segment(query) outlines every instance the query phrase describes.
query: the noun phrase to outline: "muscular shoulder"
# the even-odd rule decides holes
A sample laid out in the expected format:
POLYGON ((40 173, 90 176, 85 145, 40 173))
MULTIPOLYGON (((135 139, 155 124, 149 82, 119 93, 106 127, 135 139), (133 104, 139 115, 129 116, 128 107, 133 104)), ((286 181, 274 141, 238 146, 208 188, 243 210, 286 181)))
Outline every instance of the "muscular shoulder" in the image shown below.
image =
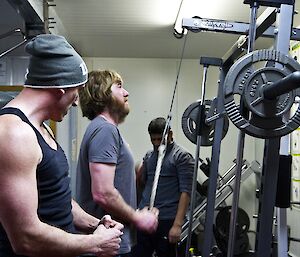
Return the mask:
POLYGON ((32 128, 18 117, 14 115, 5 115, 0 117, 0 161, 2 165, 7 164, 13 164, 17 165, 19 162, 24 164, 38 162, 41 157, 41 152, 37 140, 36 136, 32 128))

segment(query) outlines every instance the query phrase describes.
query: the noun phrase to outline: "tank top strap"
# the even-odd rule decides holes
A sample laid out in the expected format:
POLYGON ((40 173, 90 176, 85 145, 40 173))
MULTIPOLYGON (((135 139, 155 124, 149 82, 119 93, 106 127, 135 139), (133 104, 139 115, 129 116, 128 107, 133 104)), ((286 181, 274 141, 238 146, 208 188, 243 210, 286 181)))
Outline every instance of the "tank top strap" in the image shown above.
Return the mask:
POLYGON ((29 120, 26 116, 20 109, 12 107, 7 107, 0 110, 0 115, 8 114, 12 114, 17 116, 21 118, 21 120, 31 126, 36 133, 39 134, 41 134, 38 131, 29 120))

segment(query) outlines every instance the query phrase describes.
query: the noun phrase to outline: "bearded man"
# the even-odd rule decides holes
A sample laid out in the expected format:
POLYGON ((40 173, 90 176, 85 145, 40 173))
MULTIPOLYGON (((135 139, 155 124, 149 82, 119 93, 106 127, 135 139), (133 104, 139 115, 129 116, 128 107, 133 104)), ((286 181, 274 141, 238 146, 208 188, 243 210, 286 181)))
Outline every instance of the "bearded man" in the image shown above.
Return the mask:
POLYGON ((107 70, 89 72, 87 85, 79 92, 79 101, 83 116, 85 116, 91 121, 86 130, 81 144, 77 170, 77 200, 85 211, 98 217, 102 217, 105 214, 109 214, 117 220, 123 222, 125 226, 121 240, 119 256, 130 256, 131 248, 135 244, 134 234, 135 236, 134 228, 150 233, 156 231, 158 220, 158 210, 155 208, 149 211, 147 207, 141 210, 136 210, 136 185, 134 165, 134 160, 128 145, 118 129, 118 125, 124 121, 129 112, 128 98, 129 94, 123 87, 123 81, 120 75, 114 71, 107 70))

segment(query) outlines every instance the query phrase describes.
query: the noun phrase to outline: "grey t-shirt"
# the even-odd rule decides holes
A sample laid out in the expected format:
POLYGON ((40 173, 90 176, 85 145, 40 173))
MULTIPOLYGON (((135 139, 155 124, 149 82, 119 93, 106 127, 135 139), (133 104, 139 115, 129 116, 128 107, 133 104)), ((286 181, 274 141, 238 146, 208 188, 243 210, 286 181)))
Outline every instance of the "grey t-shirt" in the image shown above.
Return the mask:
MULTIPOLYGON (((115 164, 116 166, 114 182, 114 186, 120 193, 127 204, 136 210, 136 190, 134 166, 134 161, 128 145, 122 137, 117 127, 107 121, 102 117, 95 117, 88 126, 84 135, 81 145, 77 168, 76 191, 76 197, 79 204, 84 210, 93 215, 100 218, 107 213, 97 204, 93 200, 91 192, 91 180, 89 168, 89 162, 100 163, 115 164)), ((131 251, 131 247, 135 242, 135 231, 131 228, 129 224, 125 224, 119 253, 122 254, 127 253, 131 251)))

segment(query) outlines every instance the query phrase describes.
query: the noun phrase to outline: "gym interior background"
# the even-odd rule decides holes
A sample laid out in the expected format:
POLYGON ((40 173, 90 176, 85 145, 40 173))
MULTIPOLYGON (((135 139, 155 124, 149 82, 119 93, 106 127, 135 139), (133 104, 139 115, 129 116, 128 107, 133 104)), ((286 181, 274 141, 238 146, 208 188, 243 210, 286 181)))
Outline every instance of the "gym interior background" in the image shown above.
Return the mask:
MULTIPOLYGON (((112 0, 108 1, 96 0, 56 0, 48 2, 49 32, 64 35, 84 58, 89 69, 113 69, 120 73, 130 94, 129 101, 132 110, 120 129, 130 145, 136 161, 140 161, 146 151, 151 148, 146 126, 153 117, 168 115, 176 79, 178 74, 178 82, 171 123, 176 141, 194 154, 197 147, 185 137, 181 127, 181 118, 186 108, 192 103, 200 99, 203 68, 199 63, 201 56, 221 58, 236 41, 240 35, 207 32, 199 33, 188 33, 186 44, 183 52, 184 39, 175 38, 173 34, 173 26, 181 1, 177 0, 152 1, 146 0, 122 1, 112 0), (183 58, 179 73, 181 54, 183 58)), ((56 124, 57 139, 62 145, 70 161, 72 184, 74 188, 74 175, 80 142, 88 122, 81 114, 80 110, 74 108, 63 122, 56 124)), ((0 54, 23 41, 23 34, 14 29, 25 29, 24 19, 9 2, 19 2, 15 0, 0 0, 0 54)), ((249 22, 250 12, 249 5, 245 5, 242 0, 230 0, 230 7, 227 0, 210 0, 208 6, 203 5, 200 11, 191 15, 200 17, 233 21, 249 22)), ((0 86, 19 86, 23 84, 28 60, 22 46, 0 57, 0 86)), ((256 221, 253 217, 257 212, 256 185, 256 174, 252 174, 241 186, 240 205, 249 215, 251 224, 250 229, 255 230, 256 221)), ((237 153, 238 129, 230 122, 228 133, 222 141, 219 171, 221 175, 232 165, 237 153)), ((300 201, 300 180, 297 163, 300 146, 299 129, 293 132, 292 143, 294 159, 293 174, 298 174, 292 177, 292 201, 300 201)), ((244 159, 250 162, 256 160, 262 164, 263 152, 263 140, 246 136, 244 159)), ((287 222, 291 229, 291 237, 300 238, 300 228, 298 224, 300 216, 300 205, 291 205, 287 212, 288 216, 287 222)), ((213 99, 217 94, 218 68, 210 67, 208 70, 206 99, 213 99)), ((44 17, 43 8, 45 1, 37 0, 23 0, 31 5, 37 16, 44 17)), ((256 49, 268 48, 273 44, 273 40, 269 38, 258 39, 255 45, 256 49)), ((300 257, 300 243, 290 242, 290 255, 300 257)), ((211 157, 211 147, 201 147, 201 158, 211 157)), ((290 42, 294 47, 290 54, 300 57, 296 42, 290 42)), ((295 14, 293 27, 300 25, 300 16, 295 14)), ((198 179, 201 184, 206 178, 200 171, 198 179)), ((266 7, 259 7, 259 14, 264 11, 266 7)), ((300 6, 300 1, 296 0, 296 9, 300 6)), ((231 198, 227 198, 227 204, 231 205, 231 198)))

